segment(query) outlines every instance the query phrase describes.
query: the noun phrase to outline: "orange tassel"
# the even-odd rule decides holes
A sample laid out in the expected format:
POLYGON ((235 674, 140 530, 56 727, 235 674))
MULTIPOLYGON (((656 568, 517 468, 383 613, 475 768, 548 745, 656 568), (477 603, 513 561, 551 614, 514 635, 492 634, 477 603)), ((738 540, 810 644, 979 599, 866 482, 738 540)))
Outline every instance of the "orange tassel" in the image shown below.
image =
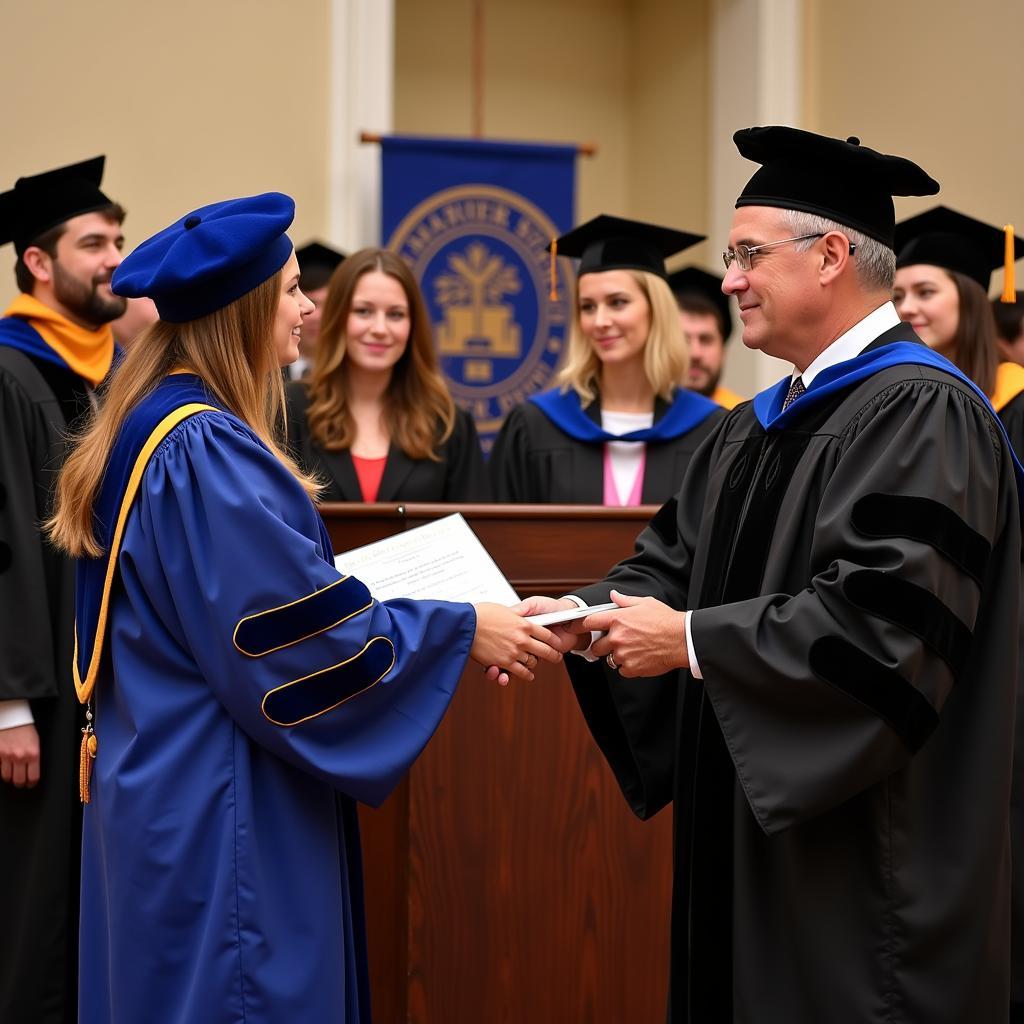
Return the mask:
POLYGON ((1014 303, 1016 299, 1015 276, 1015 236, 1013 224, 1006 224, 1004 228, 1005 235, 1004 284, 1001 299, 1002 303, 1014 303))
POLYGON ((549 265, 550 281, 550 285, 549 300, 553 302, 558 301, 557 281, 557 240, 552 238, 550 249, 550 261, 549 265))
POLYGON ((98 742, 91 724, 82 728, 82 741, 80 751, 79 794, 81 803, 88 804, 91 799, 90 786, 93 763, 97 754, 98 742))

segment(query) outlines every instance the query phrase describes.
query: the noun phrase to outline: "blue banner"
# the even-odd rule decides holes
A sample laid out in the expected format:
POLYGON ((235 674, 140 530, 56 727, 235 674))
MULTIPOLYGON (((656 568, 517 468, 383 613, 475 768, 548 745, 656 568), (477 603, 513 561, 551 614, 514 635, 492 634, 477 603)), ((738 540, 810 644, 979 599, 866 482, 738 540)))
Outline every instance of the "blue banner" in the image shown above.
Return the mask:
POLYGON ((557 297, 551 298, 551 259, 545 248, 551 240, 573 226, 576 147, 474 140, 392 136, 382 139, 382 238, 412 266, 430 313, 439 360, 455 401, 474 416, 486 451, 507 412, 530 396, 549 387, 563 352, 572 313, 573 274, 562 259, 556 269, 557 297))

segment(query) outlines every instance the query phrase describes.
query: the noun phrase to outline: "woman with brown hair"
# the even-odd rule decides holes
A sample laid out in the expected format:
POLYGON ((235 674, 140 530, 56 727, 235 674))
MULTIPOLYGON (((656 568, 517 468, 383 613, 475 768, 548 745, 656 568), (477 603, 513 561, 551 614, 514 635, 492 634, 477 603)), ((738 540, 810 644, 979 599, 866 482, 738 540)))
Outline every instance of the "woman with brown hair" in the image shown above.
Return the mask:
POLYGON ((327 1020, 355 1024, 369 1021, 357 801, 379 804, 423 748, 446 709, 469 657, 529 679, 539 657, 558 661, 552 634, 500 605, 401 600, 378 602, 360 581, 335 569, 329 535, 310 498, 317 488, 276 441, 284 367, 297 357, 303 319, 311 313, 287 231, 295 209, 290 197, 272 193, 197 209, 137 248, 112 276, 115 294, 153 297, 161 317, 129 351, 60 475, 50 537, 78 561, 74 678, 79 698, 88 707, 80 757, 80 792, 84 803, 79 1020, 84 1024, 243 1020, 256 1024, 327 1020))
POLYGON ((1012 362, 1001 362, 994 315, 987 295, 993 270, 1005 266, 1011 271, 1021 239, 1014 237, 1010 244, 1011 259, 1007 262, 1006 232, 941 205, 896 225, 897 268, 892 299, 901 318, 909 323, 928 346, 948 358, 988 396, 1001 419, 1017 458, 1024 458, 1024 369, 1012 362))
POLYGON ((450 502, 487 500, 488 490, 479 441, 471 416, 456 407, 438 368, 426 306, 411 270, 399 256, 385 249, 366 248, 348 257, 332 276, 320 328, 320 338, 310 379, 287 385, 289 443, 305 471, 323 480, 322 501, 395 501, 450 502))

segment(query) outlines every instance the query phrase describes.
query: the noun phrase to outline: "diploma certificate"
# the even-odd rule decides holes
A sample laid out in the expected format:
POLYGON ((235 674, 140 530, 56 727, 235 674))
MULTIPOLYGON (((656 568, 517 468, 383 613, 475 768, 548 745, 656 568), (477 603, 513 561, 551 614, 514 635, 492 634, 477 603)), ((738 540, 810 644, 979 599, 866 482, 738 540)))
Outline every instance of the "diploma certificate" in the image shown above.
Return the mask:
POLYGON ((354 576, 366 584, 374 598, 383 601, 396 598, 428 599, 475 603, 483 601, 509 605, 519 602, 518 596, 460 513, 454 514, 364 546, 336 555, 335 566, 343 573, 354 576))

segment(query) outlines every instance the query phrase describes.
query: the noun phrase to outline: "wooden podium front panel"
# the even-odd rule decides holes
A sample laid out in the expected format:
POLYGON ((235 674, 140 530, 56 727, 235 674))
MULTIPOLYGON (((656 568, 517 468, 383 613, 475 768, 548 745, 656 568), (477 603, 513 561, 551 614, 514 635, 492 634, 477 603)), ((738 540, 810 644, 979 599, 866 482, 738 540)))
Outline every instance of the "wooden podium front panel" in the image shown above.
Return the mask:
MULTIPOLYGON (((374 1013, 377 1024, 477 1024, 572 1022, 658 1024, 664 1020, 671 885, 671 822, 669 810, 644 824, 633 816, 587 730, 563 667, 543 665, 533 683, 497 687, 471 662, 441 727, 398 791, 377 811, 361 808, 374 1013)), ((616 510, 579 507, 409 506, 399 516, 395 506, 324 506, 336 551, 355 546, 460 510, 519 592, 561 593, 599 577, 629 550, 652 510, 616 510)))

